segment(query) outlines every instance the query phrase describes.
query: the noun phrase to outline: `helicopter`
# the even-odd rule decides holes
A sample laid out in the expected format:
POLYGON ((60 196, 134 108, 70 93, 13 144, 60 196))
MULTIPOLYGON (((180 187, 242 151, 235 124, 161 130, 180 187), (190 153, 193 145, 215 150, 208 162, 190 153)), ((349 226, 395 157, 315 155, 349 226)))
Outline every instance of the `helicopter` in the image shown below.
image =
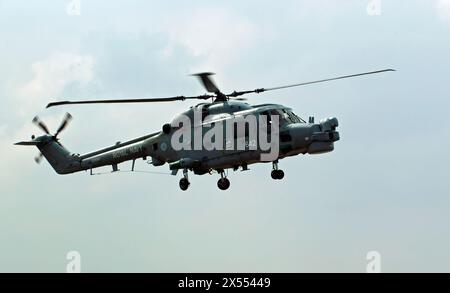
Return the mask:
POLYGON ((373 71, 275 87, 233 92, 225 95, 215 83, 212 77, 213 73, 206 72, 192 75, 199 79, 208 94, 193 96, 179 96, 160 98, 60 101, 49 103, 46 108, 67 105, 93 104, 150 103, 197 100, 204 101, 179 114, 169 123, 163 125, 160 131, 153 133, 82 155, 71 153, 61 144, 58 136, 69 124, 72 119, 70 113, 66 114, 56 132, 52 134, 44 122, 37 116, 31 121, 45 133, 40 136, 31 135, 31 141, 22 141, 14 144, 25 146, 36 146, 41 153, 34 159, 38 164, 44 157, 58 174, 69 174, 82 171, 89 171, 93 176, 93 169, 111 165, 113 173, 119 171, 118 164, 128 161, 132 162, 131 171, 135 171, 135 160, 150 158, 149 163, 156 167, 168 164, 173 176, 181 170, 183 174, 179 182, 180 189, 185 191, 190 187, 189 172, 199 175, 216 173, 220 175, 217 185, 220 190, 226 190, 231 186, 227 175, 229 170, 249 171, 248 166, 252 164, 268 162, 272 163, 271 177, 275 180, 284 179, 284 171, 278 168, 279 160, 302 154, 322 154, 334 151, 334 143, 340 140, 338 119, 334 117, 323 119, 317 124, 313 116, 306 121, 295 114, 291 108, 278 104, 261 104, 251 105, 241 96, 344 79, 393 71, 393 68, 373 71), (261 148, 262 142, 274 148, 274 152, 269 148, 261 148), (209 137, 209 145, 205 143, 205 137, 209 137), (222 133, 227 133, 225 138, 222 133))

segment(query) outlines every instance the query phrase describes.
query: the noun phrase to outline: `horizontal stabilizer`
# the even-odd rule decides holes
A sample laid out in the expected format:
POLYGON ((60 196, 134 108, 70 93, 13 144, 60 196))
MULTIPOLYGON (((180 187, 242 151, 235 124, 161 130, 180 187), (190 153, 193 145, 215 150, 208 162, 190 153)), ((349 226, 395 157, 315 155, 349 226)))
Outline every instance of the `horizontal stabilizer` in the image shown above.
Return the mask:
POLYGON ((35 146, 39 143, 36 141, 21 141, 23 142, 19 142, 15 143, 15 145, 30 146, 35 146))

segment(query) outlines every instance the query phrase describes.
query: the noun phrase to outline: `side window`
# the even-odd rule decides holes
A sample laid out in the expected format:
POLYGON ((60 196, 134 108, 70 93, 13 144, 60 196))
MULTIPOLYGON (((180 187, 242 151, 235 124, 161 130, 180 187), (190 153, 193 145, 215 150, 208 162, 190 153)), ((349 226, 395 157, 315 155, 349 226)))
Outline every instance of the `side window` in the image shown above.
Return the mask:
POLYGON ((271 110, 270 113, 270 115, 274 116, 278 116, 279 126, 281 126, 287 123, 287 121, 284 116, 284 113, 282 111, 278 110, 271 110))
POLYGON ((265 111, 263 112, 259 115, 266 116, 267 122, 267 131, 270 132, 271 130, 271 117, 268 111, 265 111))
POLYGON ((299 117, 295 115, 292 111, 290 111, 288 112, 290 119, 293 121, 291 122, 298 123, 302 123, 302 122, 299 117))
POLYGON ((292 113, 293 112, 288 112, 289 117, 291 121, 291 122, 296 123, 298 122, 296 118, 292 113))
POLYGON ((284 120, 288 121, 289 122, 294 122, 289 112, 284 109, 282 111, 284 120))

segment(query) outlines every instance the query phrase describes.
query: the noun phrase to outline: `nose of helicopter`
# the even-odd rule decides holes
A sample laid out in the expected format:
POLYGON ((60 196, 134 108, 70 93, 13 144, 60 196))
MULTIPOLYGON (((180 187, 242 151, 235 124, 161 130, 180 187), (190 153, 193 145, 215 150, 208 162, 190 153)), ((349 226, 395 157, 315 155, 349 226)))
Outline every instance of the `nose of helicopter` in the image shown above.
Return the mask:
POLYGON ((320 125, 321 125, 323 131, 335 131, 336 129, 339 125, 338 119, 335 117, 330 117, 332 118, 323 119, 320 121, 320 125))
MULTIPOLYGON (((313 154, 319 154, 334 151, 334 143, 340 139, 340 135, 336 130, 339 124, 337 118, 332 117, 321 120, 318 124, 310 123, 299 123, 290 125, 289 130, 290 135, 292 136, 291 149, 299 152, 313 154)), ((281 134, 280 141, 283 142, 284 134, 281 134)))
POLYGON ((332 117, 330 118, 324 119, 320 121, 320 122, 322 133, 326 133, 328 137, 329 141, 334 142, 339 140, 340 139, 339 134, 340 133, 336 131, 336 129, 339 125, 338 119, 336 117, 332 117))
POLYGON ((333 117, 331 118, 324 119, 320 121, 319 125, 313 125, 312 126, 312 130, 313 132, 311 136, 310 144, 308 145, 307 152, 310 154, 320 154, 330 152, 334 150, 334 142, 339 140, 340 138, 339 134, 336 130, 339 124, 337 118, 333 117), (318 129, 315 126, 319 126, 318 129))

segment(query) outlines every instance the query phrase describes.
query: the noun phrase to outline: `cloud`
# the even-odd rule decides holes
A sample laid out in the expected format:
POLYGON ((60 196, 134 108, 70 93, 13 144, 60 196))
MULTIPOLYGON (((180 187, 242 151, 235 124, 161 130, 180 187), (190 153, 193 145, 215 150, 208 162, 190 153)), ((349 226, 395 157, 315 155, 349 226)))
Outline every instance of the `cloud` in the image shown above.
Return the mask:
MULTIPOLYGON (((205 57, 205 62, 201 65, 204 69, 215 70, 221 69, 231 64, 238 57, 240 52, 252 46, 257 32, 256 26, 252 22, 245 18, 224 8, 219 9, 216 6, 214 9, 210 8, 200 8, 190 13, 183 13, 177 17, 177 23, 168 26, 168 32, 171 43, 185 46, 191 53, 194 57, 205 57)), ((165 51, 165 55, 170 55, 172 46, 170 44, 165 51)))
POLYGON ((438 15, 441 20, 446 22, 450 22, 450 0, 437 0, 436 3, 436 8, 438 15))
POLYGON ((80 55, 72 53, 63 53, 59 52, 53 54, 47 59, 35 62, 32 66, 33 78, 28 82, 20 87, 19 86, 18 95, 27 101, 25 108, 21 110, 28 113, 34 106, 38 106, 42 107, 46 100, 59 94, 68 86, 72 84, 78 84, 83 86, 89 83, 93 78, 93 72, 94 60, 92 56, 88 55, 80 55))
MULTIPOLYGON (((38 151, 34 148, 21 148, 13 145, 14 142, 30 139, 31 134, 40 135, 41 131, 36 128, 31 122, 31 118, 36 114, 36 109, 42 109, 46 102, 52 97, 62 94, 67 87, 74 84, 85 86, 93 79, 93 69, 94 63, 93 58, 89 55, 80 55, 72 53, 59 53, 52 54, 46 59, 34 62, 31 66, 32 76, 31 80, 23 84, 19 84, 12 94, 8 94, 11 103, 10 107, 18 109, 20 116, 26 118, 19 123, 15 123, 13 117, 9 117, 8 124, 4 124, 0 125, 0 152, 9 154, 3 158, 2 164, 9 167, 0 169, 0 175, 3 181, 12 184, 19 178, 17 174, 27 174, 34 168, 32 158, 38 151), (24 152, 29 153, 24 156, 24 152)), ((57 124, 59 125, 61 118, 61 114, 51 115, 46 114, 43 118, 53 132, 57 124)))
MULTIPOLYGON (((83 271, 278 271, 362 271, 365 254, 374 244, 392 258, 386 268, 390 271, 448 271, 447 253, 449 238, 441 233, 449 219, 448 187, 445 183, 448 155, 444 150, 450 141, 445 134, 448 100, 441 85, 448 73, 441 60, 449 47, 448 38, 435 43, 418 36, 426 33, 433 39, 442 35, 442 28, 433 22, 418 29, 419 34, 410 34, 411 27, 425 9, 402 10, 404 5, 392 5, 394 18, 365 18, 365 4, 323 8, 318 4, 275 4, 267 1, 241 2, 232 10, 217 4, 214 10, 193 3, 162 13, 156 3, 122 6, 109 10, 103 19, 87 2, 85 9, 94 12, 79 19, 66 17, 63 5, 59 8, 61 17, 42 17, 51 5, 37 5, 32 9, 17 8, 17 12, 31 11, 33 16, 24 15, 19 26, 10 23, 11 17, 5 19, 6 41, 5 53, 11 65, 0 69, 9 83, 0 85, 5 122, 0 122, 0 152, 2 156, 0 173, 1 253, 0 271, 64 271, 67 250, 78 249, 86 261, 83 271), (54 132, 64 111, 71 111, 75 119, 60 139, 69 149, 81 153, 158 130, 171 116, 195 102, 120 106, 64 107, 38 113, 49 100, 145 97, 203 93, 201 86, 187 74, 200 65, 210 70, 226 67, 217 77, 218 85, 236 84, 222 81, 228 76, 244 86, 282 84, 286 76, 295 81, 334 72, 391 61, 401 70, 396 75, 363 80, 285 91, 263 97, 251 97, 251 103, 278 102, 288 104, 301 114, 336 115, 341 119, 343 136, 334 153, 316 157, 309 156, 286 159, 280 163, 287 176, 281 185, 270 181, 270 165, 254 165, 251 172, 229 172, 233 187, 224 195, 214 186, 218 176, 191 176, 192 184, 188 196, 178 190, 178 177, 120 173, 102 176, 90 176, 86 173, 58 176, 44 160, 39 167, 33 161, 38 149, 13 146, 14 142, 42 133, 29 121, 37 113, 54 132), (39 43, 32 42, 35 28, 46 28, 45 38, 39 43), (87 72, 68 69, 78 58, 87 72), (18 117, 17 108, 28 107, 27 117, 18 117), (142 14, 142 10, 160 14, 158 20, 142 14), (140 31, 144 27, 158 31, 158 36, 140 31), (404 126, 410 117, 428 117, 404 126), (404 247, 411 243, 417 244, 405 253, 404 247), (171 19, 166 27, 160 19, 171 19), (58 222, 64 229, 48 225, 58 222), (434 253, 430 256, 428 249, 431 242, 434 253), (413 62, 420 56, 427 62, 413 62), (434 72, 425 76, 418 71, 434 72), (111 258, 119 250, 121 257, 111 258), (73 43, 81 46, 74 52, 73 43), (50 50, 65 52, 52 54, 50 50)), ((167 172, 167 166, 156 169, 139 160, 137 169, 167 172)), ((427 5, 430 18, 438 19, 434 1, 427 5)), ((129 162, 118 167, 128 171, 129 162)))

